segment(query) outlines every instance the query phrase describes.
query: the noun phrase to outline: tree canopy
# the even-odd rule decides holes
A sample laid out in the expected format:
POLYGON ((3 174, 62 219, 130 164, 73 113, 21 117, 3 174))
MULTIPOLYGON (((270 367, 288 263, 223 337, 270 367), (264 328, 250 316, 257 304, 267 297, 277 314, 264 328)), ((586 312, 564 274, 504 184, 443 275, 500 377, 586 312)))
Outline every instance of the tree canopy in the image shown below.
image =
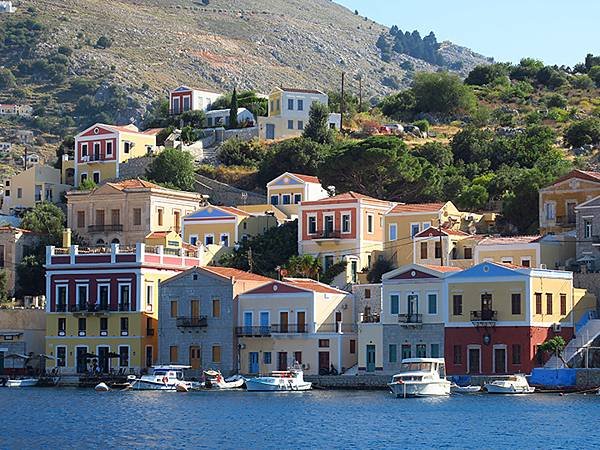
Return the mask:
POLYGON ((154 158, 146 172, 146 176, 151 180, 158 183, 169 183, 179 189, 187 191, 194 191, 195 177, 193 156, 190 153, 171 148, 167 148, 154 158))

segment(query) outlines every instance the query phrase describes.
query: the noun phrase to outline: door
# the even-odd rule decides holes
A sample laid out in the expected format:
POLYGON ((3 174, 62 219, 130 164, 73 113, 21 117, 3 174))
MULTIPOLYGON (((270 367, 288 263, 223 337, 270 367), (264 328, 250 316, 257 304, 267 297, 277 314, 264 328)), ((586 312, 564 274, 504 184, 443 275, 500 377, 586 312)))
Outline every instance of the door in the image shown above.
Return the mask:
POLYGON ((303 311, 298 311, 297 314, 297 329, 298 333, 306 333, 306 313, 303 311))
POLYGON ((566 206, 567 208, 567 222, 568 224, 572 224, 576 223, 576 219, 575 208, 578 204, 575 202, 567 202, 566 206))
POLYGON ((96 210, 96 226, 104 226, 105 222, 104 210, 96 210))
POLYGON ((98 365, 100 369, 102 374, 109 373, 109 372, 110 367, 109 366, 109 360, 108 355, 109 351, 109 347, 105 346, 101 347, 98 347, 98 365))
POLYGON ((192 369, 196 369, 196 370, 200 369, 201 365, 200 347, 195 345, 193 345, 189 347, 189 365, 190 365, 192 369))
POLYGON ((246 311, 245 313, 244 311, 244 333, 247 334, 252 334, 253 315, 252 312, 250 312, 246 311))
POLYGON ((190 102, 190 98, 189 96, 185 96, 184 98, 183 96, 183 111, 189 111, 191 108, 190 102))
POLYGON ((151 346, 147 346, 146 349, 146 353, 145 357, 146 367, 151 367, 153 364, 153 347, 151 346))
POLYGON ((288 312, 280 312, 280 330, 278 330, 282 333, 287 333, 288 331, 288 316, 289 316, 288 312))
POLYGON ((506 348, 494 348, 494 373, 506 373, 506 348))
POLYGON ((288 369, 287 358, 287 352, 278 352, 278 370, 283 371, 287 370, 288 369))
POLYGON ((369 372, 374 372, 375 370, 375 345, 367 345, 366 348, 366 371, 369 372))
POLYGON ((480 373, 480 348, 468 348, 468 374, 476 374, 480 373))
POLYGON ((416 316, 418 313, 418 296, 416 295, 408 295, 407 305, 408 321, 411 322, 415 322, 416 316))
POLYGON ((325 216, 324 219, 324 227, 325 235, 326 237, 331 235, 331 234, 334 230, 334 221, 333 216, 325 216))
POLYGON ((481 295, 481 320, 492 320, 493 313, 492 308, 492 295, 488 293, 481 295))
POLYGON ((259 353, 257 352, 250 352, 249 355, 249 372, 253 374, 255 374, 259 373, 259 353))
POLYGON ((330 363, 329 352, 319 352, 319 372, 320 374, 323 370, 328 372, 330 368, 330 363))
POLYGON ((197 300, 191 300, 191 317, 194 318, 198 318, 200 314, 200 310, 199 301, 197 300))
POLYGON ((262 311, 264 312, 260 312, 260 328, 261 334, 265 334, 269 332, 270 320, 269 316, 269 312, 268 312, 262 311))
POLYGON ((76 350, 76 369, 77 373, 85 373, 87 370, 87 362, 86 358, 87 348, 85 347, 77 347, 76 350))
POLYGON ((352 260, 351 263, 351 270, 352 282, 355 283, 357 282, 358 264, 359 263, 355 260, 352 260))
POLYGON ((275 125, 273 124, 266 124, 266 138, 269 139, 275 139, 275 125))
POLYGON ((114 225, 120 225, 120 210, 118 209, 114 209, 112 210, 111 211, 111 224, 114 225))
POLYGON ((179 114, 180 112, 180 98, 178 97, 174 97, 173 100, 173 113, 175 114, 179 114))

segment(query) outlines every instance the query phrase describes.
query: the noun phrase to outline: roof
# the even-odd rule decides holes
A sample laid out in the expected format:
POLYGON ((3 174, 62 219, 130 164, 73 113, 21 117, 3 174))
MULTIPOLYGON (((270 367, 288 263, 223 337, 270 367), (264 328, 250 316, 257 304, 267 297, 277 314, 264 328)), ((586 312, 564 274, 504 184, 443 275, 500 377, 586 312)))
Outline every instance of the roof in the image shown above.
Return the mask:
POLYGON ((511 236, 505 237, 497 236, 492 236, 486 237, 481 240, 478 245, 486 246, 497 245, 527 244, 532 243, 539 242, 542 236, 538 235, 532 235, 530 236, 511 236))
POLYGON ((284 278, 283 281, 274 280, 270 280, 270 283, 259 286, 244 293, 252 295, 256 294, 267 295, 271 295, 275 294, 282 295, 311 292, 315 293, 332 294, 339 294, 346 295, 349 293, 311 279, 305 278, 284 278))
POLYGON ((554 181, 551 185, 553 185, 567 180, 573 178, 578 178, 594 182, 600 182, 600 172, 589 171, 585 171, 577 169, 575 169, 570 172, 554 181))
POLYGON ((142 188, 166 189, 156 184, 138 178, 136 179, 132 179, 115 182, 111 182, 105 183, 119 190, 142 188))
POLYGON ((311 290, 315 292, 322 293, 342 294, 346 294, 347 292, 341 290, 309 278, 284 278, 284 282, 293 286, 299 287, 303 289, 311 290))
POLYGON ((163 238, 168 236, 171 232, 172 231, 156 231, 147 235, 146 238, 163 238))
POLYGON ((285 92, 307 93, 312 94, 324 94, 324 92, 314 89, 291 88, 284 87, 280 87, 281 90, 285 92))
POLYGON ((298 174, 299 173, 287 172, 291 175, 305 182, 321 184, 320 180, 318 177, 310 175, 298 174))
POLYGON ((242 210, 235 207, 227 206, 219 206, 217 207, 221 209, 236 215, 240 215, 249 217, 252 215, 247 212, 242 210))
POLYGON ((163 131, 163 128, 150 128, 148 129, 143 131, 140 133, 147 135, 156 135, 163 131))
POLYGON ((2 225, 4 226, 0 226, 0 231, 1 233, 8 232, 19 232, 27 234, 33 233, 32 231, 15 227, 9 225, 7 226, 2 225))
MULTIPOLYGON (((211 115, 228 114, 230 113, 230 109, 216 109, 214 110, 210 110, 205 113, 207 116, 211 115)), ((242 107, 238 107, 237 112, 238 115, 245 111, 248 111, 247 108, 242 107)))
POLYGON ((463 269, 459 267, 449 266, 429 265, 422 265, 426 268, 440 272, 445 272, 443 273, 452 272, 457 272, 463 270, 463 269))
POLYGON ((446 203, 422 203, 420 204, 399 204, 394 207, 389 213, 393 214, 394 213, 420 212, 438 212, 446 203))
POLYGON ((447 228, 440 229, 434 227, 430 227, 420 232, 414 236, 415 238, 428 237, 450 236, 471 236, 470 234, 459 230, 455 230, 447 228))
POLYGON ((273 279, 249 272, 243 271, 238 269, 225 267, 213 266, 204 266, 200 269, 208 271, 222 277, 231 279, 234 278, 238 280, 253 281, 261 281, 268 282, 273 281, 273 279))
POLYGON ((341 202, 339 201, 345 202, 355 200, 365 200, 389 204, 390 202, 383 200, 378 199, 362 194, 352 191, 340 194, 330 197, 314 201, 306 201, 301 203, 304 205, 311 204, 332 203, 341 202))

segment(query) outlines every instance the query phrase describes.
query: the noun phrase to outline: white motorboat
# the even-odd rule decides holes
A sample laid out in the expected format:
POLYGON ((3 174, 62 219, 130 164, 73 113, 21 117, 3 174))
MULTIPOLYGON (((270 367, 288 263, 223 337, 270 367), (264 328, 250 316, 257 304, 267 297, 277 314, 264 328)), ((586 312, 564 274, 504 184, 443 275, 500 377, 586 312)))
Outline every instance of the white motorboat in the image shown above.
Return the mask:
POLYGON ((106 392, 110 391, 110 390, 109 386, 105 383, 103 382, 101 382, 95 386, 95 391, 98 392, 106 392))
POLYGON ((183 384, 188 390, 192 387, 191 383, 184 380, 183 371, 185 369, 190 369, 192 366, 176 365, 161 365, 152 368, 152 373, 148 375, 144 375, 139 378, 132 377, 129 381, 132 390, 160 390, 175 391, 178 385, 183 384))
POLYGON ((535 392, 535 388, 530 386, 529 385, 525 376, 521 374, 515 374, 517 375, 512 375, 506 379, 496 380, 490 383, 486 383, 484 386, 488 393, 495 394, 527 394, 535 392))
POLYGON ((32 387, 37 385, 38 383, 38 379, 36 378, 26 378, 22 379, 8 379, 6 382, 6 386, 9 387, 32 387))
POLYGON ((285 371, 273 371, 269 376, 257 377, 246 380, 246 386, 248 391, 304 391, 312 389, 312 383, 304 381, 303 376, 303 370, 293 367, 285 371))
POLYGON ((476 393, 481 392, 482 388, 481 386, 474 386, 470 385, 466 386, 460 386, 452 383, 451 388, 451 393, 464 394, 472 394, 476 393))
POLYGON ((445 362, 443 358, 411 358, 402 360, 401 368, 401 372, 393 376, 392 380, 388 385, 392 393, 398 398, 430 396, 445 396, 450 394, 451 382, 446 379, 445 366, 445 362))
POLYGON ((204 371, 205 381, 200 384, 201 389, 215 389, 219 390, 236 389, 242 388, 246 381, 245 378, 239 375, 235 375, 227 379, 223 377, 220 371, 210 370, 204 371))

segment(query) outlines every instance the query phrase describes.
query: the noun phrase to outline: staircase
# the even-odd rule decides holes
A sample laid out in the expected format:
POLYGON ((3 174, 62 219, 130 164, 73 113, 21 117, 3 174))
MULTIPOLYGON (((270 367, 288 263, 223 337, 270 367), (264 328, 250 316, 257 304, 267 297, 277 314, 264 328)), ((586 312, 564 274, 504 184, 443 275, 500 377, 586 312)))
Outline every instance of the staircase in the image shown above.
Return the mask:
MULTIPOLYGON (((595 311, 591 311, 586 313, 575 326, 576 337, 568 343, 563 352, 563 359, 568 363, 583 349, 591 345, 594 340, 600 335, 600 319, 596 318, 595 311)), ((557 356, 552 356, 543 367, 550 369, 564 368, 564 365, 557 356)))

